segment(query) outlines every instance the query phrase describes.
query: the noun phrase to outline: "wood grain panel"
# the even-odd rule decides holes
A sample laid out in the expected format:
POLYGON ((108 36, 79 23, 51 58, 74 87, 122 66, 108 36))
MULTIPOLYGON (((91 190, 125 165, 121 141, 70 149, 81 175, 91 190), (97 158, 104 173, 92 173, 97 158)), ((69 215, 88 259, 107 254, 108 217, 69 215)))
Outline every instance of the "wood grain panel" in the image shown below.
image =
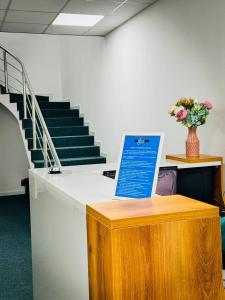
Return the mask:
POLYGON ((214 178, 214 196, 215 200, 219 207, 223 210, 225 210, 225 206, 224 189, 224 166, 222 162, 222 165, 217 168, 216 171, 214 178))
POLYGON ((222 300, 224 296, 222 277, 221 248, 220 239, 219 218, 211 218, 199 219, 192 221, 169 222, 160 224, 123 229, 115 229, 111 231, 95 219, 89 216, 88 218, 89 230, 94 229, 89 235, 89 262, 90 300, 191 300, 222 300))
POLYGON ((174 221, 196 217, 217 216, 218 214, 218 209, 214 206, 200 202, 181 195, 174 195, 172 196, 165 196, 148 199, 117 201, 89 204, 87 207, 87 213, 94 215, 97 219, 102 221, 105 225, 111 228, 117 228, 157 223, 157 222, 174 221))
POLYGON ((115 292, 114 299, 121 300, 129 299, 130 300, 142 299, 161 300, 167 299, 174 300, 188 300, 192 299, 199 300, 208 300, 223 299, 223 290, 221 270, 222 270, 220 248, 220 236, 214 232, 219 232, 219 224, 218 219, 214 218, 191 221, 172 222, 137 228, 118 230, 113 232, 114 245, 114 252, 116 256, 113 260, 114 272, 115 292))
POLYGON ((219 156, 214 156, 202 154, 198 157, 186 157, 186 155, 184 154, 168 154, 170 155, 166 155, 166 159, 171 160, 179 161, 187 163, 197 163, 208 162, 212 162, 217 161, 222 162, 223 158, 219 156))
POLYGON ((113 271, 112 262, 111 233, 108 228, 104 226, 99 222, 95 219, 88 215, 87 216, 88 242, 88 253, 89 275, 89 288, 90 300, 113 300, 112 271, 113 271))
POLYGON ((180 196, 176 197, 171 197, 170 206, 167 199, 159 198, 152 201, 152 205, 146 214, 145 210, 135 210, 139 205, 143 208, 148 200, 129 201, 119 204, 116 200, 110 204, 101 203, 87 207, 88 243, 90 300, 220 300, 225 299, 224 295, 222 276, 221 238, 218 208, 187 198, 177 204, 177 213, 176 215, 172 200, 176 201, 180 196), (139 217, 143 214, 144 222, 140 225, 132 221, 131 212, 133 210, 133 218, 139 217), (177 215, 182 214, 188 210, 189 201, 189 210, 193 212, 193 216, 187 215, 180 219, 177 215), (116 222, 128 216, 129 221, 118 227, 116 222), (157 213, 160 215, 158 222, 152 221, 157 213), (197 206, 202 215, 195 214, 197 206), (170 213, 173 218, 166 218, 170 213), (182 211, 181 206, 185 204, 182 211), (154 205, 158 201, 158 205, 154 205))

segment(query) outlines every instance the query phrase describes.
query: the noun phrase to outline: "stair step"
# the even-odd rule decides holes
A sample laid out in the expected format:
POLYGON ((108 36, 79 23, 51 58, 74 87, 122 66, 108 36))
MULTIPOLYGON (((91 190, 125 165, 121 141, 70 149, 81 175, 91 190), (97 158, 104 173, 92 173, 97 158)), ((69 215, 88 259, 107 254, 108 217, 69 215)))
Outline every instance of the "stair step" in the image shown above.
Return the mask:
POLYGON ((62 117, 60 118, 67 117, 79 117, 79 110, 77 109, 42 109, 42 113, 44 118, 51 118, 62 117))
MULTIPOLYGON (((106 163, 106 159, 105 157, 97 156, 95 157, 88 157, 76 158, 64 159, 60 159, 61 165, 64 166, 80 165, 95 164, 101 164, 106 163)), ((35 166, 35 168, 43 168, 44 166, 44 161, 42 160, 34 160, 33 162, 35 166)))
MULTIPOLYGON (((41 109, 42 113, 44 118, 48 118, 65 117, 79 117, 79 110, 77 109, 41 109)), ((20 119, 23 119, 24 115, 23 110, 21 110, 20 109, 19 114, 20 119)), ((30 118, 30 116, 28 116, 26 117, 30 118)))
MULTIPOLYGON (((100 147, 98 146, 81 146, 77 147, 66 147, 56 148, 56 151, 58 155, 59 159, 64 158, 72 158, 85 157, 92 156, 92 157, 101 155, 100 154, 100 147)), ((31 154, 32 160, 39 160, 43 159, 43 155, 41 149, 36 149, 38 150, 31 150, 31 154)))
MULTIPOLYGON (((106 158, 100 156, 100 147, 94 145, 94 136, 89 136, 89 126, 83 126, 84 122, 83 118, 79 116, 79 109, 70 109, 70 102, 49 102, 49 96, 42 96, 38 95, 36 97, 44 118, 47 125, 62 166, 94 164, 106 163, 106 158)), ((37 138, 37 150, 32 150, 33 143, 32 132, 32 122, 28 115, 28 119, 22 120, 23 127, 25 131, 25 136, 28 141, 28 148, 31 152, 31 157, 36 169, 38 168, 44 167, 43 155, 37 138)), ((12 103, 16 103, 19 113, 20 119, 24 119, 23 102, 23 95, 16 93, 9 93, 10 101, 12 103)), ((5 94, 6 90, 4 86, 0 84, 0 93, 5 94)))
MULTIPOLYGON (((46 117, 45 122, 48 127, 61 127, 66 126, 64 127, 71 126, 83 126, 84 122, 84 121, 82 117, 78 117, 68 118, 70 117, 65 118, 61 118, 57 117, 59 118, 47 118, 46 117)), ((31 119, 23 119, 22 122, 23 128, 30 128, 32 127, 32 123, 31 119)))
MULTIPOLYGON (((80 135, 82 136, 73 136, 57 137, 53 137, 52 140, 55 147, 66 147, 83 146, 88 146, 94 145, 94 136, 84 135, 85 136, 80 135)), ((28 140, 28 147, 30 151, 33 147, 33 140, 34 139, 30 138, 28 140)), ((37 147, 40 148, 40 145, 37 139, 37 147)))
MULTIPOLYGON (((66 126, 64 127, 49 127, 48 129, 51 136, 51 137, 64 136, 62 137, 69 136, 87 135, 89 135, 89 127, 87 126, 66 126)), ((29 128, 25 129, 25 137, 28 138, 32 138, 32 128, 29 128)))
MULTIPOLYGON (((39 101, 39 107, 42 109, 70 109, 70 102, 45 102, 41 101, 40 103, 39 101)), ((19 111, 23 111, 23 104, 20 100, 20 102, 17 102, 17 108, 19 111)))
POLYGON ((6 92, 6 88, 2 85, 0 85, 0 92, 1 94, 5 94, 6 92))
MULTIPOLYGON (((79 116, 79 109, 70 109, 70 102, 49 102, 49 97, 45 96, 36 96, 51 137, 62 165, 63 166, 94 164, 106 163, 106 158, 100 156, 100 147, 95 145, 94 144, 94 136, 89 136, 89 127, 84 125, 84 119, 79 116)), ((32 132, 32 122, 29 116, 25 119, 23 119, 24 115, 23 108, 23 94, 9 93, 11 103, 16 103, 23 126, 25 132, 25 136, 28 141, 28 148, 31 152, 31 158, 36 168, 44 167, 43 154, 42 155, 41 145, 39 145, 39 139, 37 139, 37 150, 32 150, 33 143, 32 132)), ((6 93, 4 86, 0 85, 0 93, 6 93)), ((37 130, 39 135, 43 134, 37 130)))
MULTIPOLYGON (((10 98, 10 102, 13 103, 21 103, 23 106, 23 94, 11 93, 9 93, 10 98)), ((36 95, 36 100, 37 98, 38 102, 49 102, 49 98, 48 96, 44 96, 36 95)), ((30 99, 30 96, 29 97, 30 99)))

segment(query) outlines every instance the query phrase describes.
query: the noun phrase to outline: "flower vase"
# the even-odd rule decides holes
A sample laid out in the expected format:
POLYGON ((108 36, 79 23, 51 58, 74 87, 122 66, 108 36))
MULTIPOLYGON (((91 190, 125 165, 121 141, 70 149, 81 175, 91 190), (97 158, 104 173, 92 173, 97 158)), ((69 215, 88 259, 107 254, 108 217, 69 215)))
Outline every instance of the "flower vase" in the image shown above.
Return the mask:
POLYGON ((188 136, 186 142, 186 157, 199 157, 200 151, 200 146, 199 139, 198 139, 196 131, 197 131, 197 127, 190 127, 192 128, 188 128, 188 136))

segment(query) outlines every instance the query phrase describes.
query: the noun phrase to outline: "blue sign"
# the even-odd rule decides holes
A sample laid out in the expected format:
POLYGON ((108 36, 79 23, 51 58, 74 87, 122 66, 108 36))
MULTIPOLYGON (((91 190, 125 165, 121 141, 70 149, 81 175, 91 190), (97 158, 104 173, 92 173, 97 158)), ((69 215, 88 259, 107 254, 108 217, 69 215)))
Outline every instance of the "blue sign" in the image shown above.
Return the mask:
POLYGON ((162 134, 157 135, 145 135, 137 136, 125 135, 124 140, 120 162, 120 166, 117 177, 117 182, 115 195, 116 197, 137 198, 147 198, 152 196, 155 192, 159 166, 159 158, 161 155, 161 150, 162 134))

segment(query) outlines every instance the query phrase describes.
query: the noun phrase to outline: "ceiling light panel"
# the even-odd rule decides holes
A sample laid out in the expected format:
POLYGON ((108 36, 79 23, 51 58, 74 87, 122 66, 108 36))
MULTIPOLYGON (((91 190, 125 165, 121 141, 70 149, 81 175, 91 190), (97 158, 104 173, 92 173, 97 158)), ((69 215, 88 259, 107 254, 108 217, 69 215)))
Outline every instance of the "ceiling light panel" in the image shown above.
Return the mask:
POLYGON ((52 24, 54 25, 73 26, 85 26, 89 27, 93 26, 99 22, 100 20, 104 18, 104 16, 100 15, 93 15, 75 14, 70 14, 60 13, 57 17, 52 24))

